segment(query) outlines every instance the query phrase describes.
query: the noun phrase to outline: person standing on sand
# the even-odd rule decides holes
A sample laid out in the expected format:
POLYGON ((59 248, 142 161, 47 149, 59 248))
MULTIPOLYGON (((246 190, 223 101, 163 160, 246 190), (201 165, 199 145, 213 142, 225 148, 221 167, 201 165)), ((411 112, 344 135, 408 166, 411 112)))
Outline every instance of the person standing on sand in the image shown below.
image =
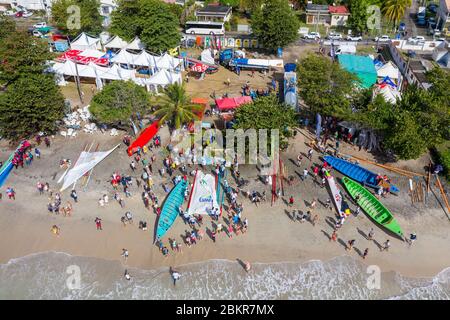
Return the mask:
POLYGON ((123 248, 122 250, 122 254, 121 255, 125 260, 126 263, 129 256, 129 253, 127 249, 123 248))
POLYGON ((294 200, 293 196, 290 196, 289 200, 289 204, 287 205, 292 206, 294 205, 294 200))
POLYGON ((95 219, 96 229, 98 230, 102 230, 102 225, 101 221, 102 221, 100 218, 96 217, 95 219))
POLYGON ((15 192, 13 188, 9 187, 6 189, 6 193, 9 199, 15 200, 15 192))
POLYGON ((390 247, 390 241, 389 238, 384 244, 384 245, 381 249, 380 247, 380 251, 388 251, 390 247))
POLYGON ((71 197, 74 199, 75 203, 79 202, 78 201, 78 196, 75 189, 72 189, 70 196, 71 197))
POLYGON ((297 166, 299 167, 301 166, 301 162, 303 158, 302 154, 300 152, 299 155, 297 157, 297 166))
POLYGON ((319 218, 318 214, 315 214, 312 219, 311 222, 313 226, 315 226, 319 218))
POLYGON ((251 266, 250 262, 246 261, 244 267, 244 268, 247 273, 251 270, 251 266))
POLYGON ((124 276, 126 280, 130 281, 131 280, 131 276, 129 274, 127 270, 125 270, 124 276))
POLYGON ((338 231, 334 230, 330 238, 330 241, 336 242, 337 240, 338 234, 337 236, 337 232, 338 231))
POLYGON ((414 232, 410 234, 410 238, 405 240, 408 242, 408 243, 410 247, 417 238, 417 236, 415 232, 414 232))
POLYGON ((303 171, 302 181, 305 181, 307 179, 308 173, 309 173, 307 168, 306 167, 303 171))
POLYGON ((60 229, 57 225, 53 225, 51 229, 51 232, 55 235, 59 237, 60 233, 60 229))
POLYGON ((367 257, 369 250, 369 248, 366 248, 363 254, 362 258, 365 259, 367 257))
POLYGON ((374 230, 375 229, 371 228, 368 234, 367 239, 367 240, 372 241, 373 241, 374 231, 374 230))
POLYGON ((356 241, 356 240, 353 239, 353 240, 348 241, 347 248, 346 246, 346 251, 350 251, 353 247, 356 241))

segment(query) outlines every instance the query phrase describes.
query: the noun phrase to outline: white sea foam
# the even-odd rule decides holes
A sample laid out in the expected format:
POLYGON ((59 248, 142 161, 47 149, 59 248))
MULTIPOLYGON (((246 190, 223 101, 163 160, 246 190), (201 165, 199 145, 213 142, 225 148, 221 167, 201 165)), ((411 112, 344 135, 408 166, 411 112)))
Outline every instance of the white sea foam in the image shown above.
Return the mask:
POLYGON ((119 261, 110 261, 94 258, 72 256, 64 253, 47 252, 14 259, 5 264, 0 265, 0 299, 256 299, 436 299, 450 299, 450 268, 443 271, 431 279, 420 279, 408 278, 396 273, 383 273, 381 279, 381 290, 369 290, 366 285, 367 278, 366 267, 358 261, 348 256, 338 257, 325 262, 316 260, 303 263, 292 262, 274 263, 254 263, 251 272, 247 274, 237 262, 225 260, 213 260, 185 265, 177 267, 183 275, 175 287, 172 282, 167 267, 153 270, 127 269, 132 276, 132 281, 126 281, 123 276, 124 268, 119 261), (70 290, 65 283, 70 275, 65 272, 69 265, 76 265, 80 267, 81 275, 80 289, 70 290))

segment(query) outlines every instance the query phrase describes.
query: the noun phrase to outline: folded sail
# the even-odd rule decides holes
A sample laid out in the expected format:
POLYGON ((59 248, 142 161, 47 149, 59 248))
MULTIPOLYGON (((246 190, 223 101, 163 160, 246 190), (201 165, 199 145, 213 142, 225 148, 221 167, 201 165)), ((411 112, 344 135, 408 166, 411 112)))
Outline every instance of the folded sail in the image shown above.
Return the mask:
POLYGON ((63 185, 60 190, 61 191, 66 189, 73 184, 80 178, 88 172, 115 150, 119 145, 108 151, 102 152, 89 152, 83 151, 74 167, 66 174, 63 181, 63 185))
POLYGON ((188 214, 210 214, 213 208, 219 208, 217 200, 217 196, 215 182, 215 178, 210 174, 205 174, 201 171, 197 171, 197 174, 193 188, 192 193, 190 204, 188 210, 188 214))

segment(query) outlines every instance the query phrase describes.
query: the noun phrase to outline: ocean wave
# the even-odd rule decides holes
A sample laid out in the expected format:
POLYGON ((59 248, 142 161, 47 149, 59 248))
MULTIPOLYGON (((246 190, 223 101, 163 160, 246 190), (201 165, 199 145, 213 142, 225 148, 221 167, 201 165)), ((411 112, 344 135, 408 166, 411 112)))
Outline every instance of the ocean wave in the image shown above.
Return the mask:
POLYGON ((450 268, 444 270, 433 278, 419 279, 405 277, 398 273, 386 272, 381 274, 380 289, 369 289, 367 285, 368 277, 367 267, 359 261, 349 256, 336 257, 328 261, 313 260, 303 263, 296 262, 254 263, 248 275, 237 262, 217 259, 177 266, 183 276, 174 287, 166 267, 150 270, 127 268, 133 279, 127 282, 123 276, 125 267, 118 261, 111 261, 95 258, 74 256, 60 252, 45 252, 14 259, 5 264, 0 264, 0 299, 226 299, 230 300, 241 299, 341 299, 450 299, 450 268), (74 277, 79 269, 79 283, 74 277))

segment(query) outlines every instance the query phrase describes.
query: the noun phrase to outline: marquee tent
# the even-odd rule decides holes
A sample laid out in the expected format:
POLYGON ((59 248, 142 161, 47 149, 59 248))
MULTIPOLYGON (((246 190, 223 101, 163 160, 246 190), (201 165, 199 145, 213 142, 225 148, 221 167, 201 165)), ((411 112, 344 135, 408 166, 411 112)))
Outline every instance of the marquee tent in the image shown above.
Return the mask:
POLYGON ((79 77, 92 78, 96 78, 110 80, 126 80, 134 78, 135 71, 121 68, 115 64, 111 67, 102 67, 95 64, 91 62, 87 65, 82 65, 78 64, 77 67, 73 61, 68 60, 63 63, 55 63, 52 68, 55 73, 60 75, 69 76, 77 76, 77 68, 79 77))
POLYGON ((125 48, 131 50, 143 50, 145 47, 143 43, 142 43, 138 37, 135 37, 132 42, 128 44, 125 48))
POLYGON ((174 70, 180 67, 182 68, 183 64, 183 59, 175 58, 166 53, 158 59, 156 64, 158 69, 161 69, 174 70))
POLYGON ((375 98, 376 95, 381 95, 384 97, 385 101, 394 104, 396 103, 396 101, 401 99, 401 95, 399 91, 389 85, 384 83, 385 84, 377 84, 374 89, 374 90, 373 94, 375 98))
POLYGON ((213 55, 210 49, 206 49, 202 51, 201 56, 201 61, 205 63, 214 65, 215 63, 213 55))
POLYGON ((113 36, 115 37, 110 38, 106 44, 104 46, 105 48, 110 49, 121 49, 126 47, 127 45, 128 47, 128 42, 125 41, 118 36, 113 36))
POLYGON ((83 32, 76 38, 72 41, 70 45, 71 49, 77 50, 94 49, 101 49, 101 46, 100 39, 95 37, 90 36, 83 32))
POLYGON ((140 54, 135 56, 133 63, 134 65, 139 66, 145 66, 151 68, 155 68, 157 65, 157 60, 160 58, 156 56, 150 54, 144 50, 140 53, 140 54))
POLYGON ((378 78, 383 78, 388 77, 392 79, 397 81, 398 80, 400 76, 399 73, 399 69, 390 61, 377 70, 377 74, 378 78))
POLYGON ((134 65, 134 62, 138 55, 130 53, 126 49, 122 48, 114 57, 111 58, 111 62, 115 63, 131 65, 134 65))
POLYGON ((166 70, 162 69, 163 70, 160 70, 154 75, 150 78, 146 79, 148 84, 165 86, 170 84, 174 84, 176 82, 180 84, 181 84, 181 74, 177 73, 170 72, 166 70))
POLYGON ((344 69, 352 73, 356 74, 361 82, 361 88, 369 88, 376 83, 377 79, 377 72, 374 66, 373 61, 370 57, 347 54, 339 54, 338 57, 339 63, 342 67, 344 69))
POLYGON ((215 102, 217 106, 220 111, 232 109, 235 109, 240 106, 247 103, 251 103, 253 101, 251 97, 249 96, 239 96, 241 97, 229 98, 215 99, 215 102))

